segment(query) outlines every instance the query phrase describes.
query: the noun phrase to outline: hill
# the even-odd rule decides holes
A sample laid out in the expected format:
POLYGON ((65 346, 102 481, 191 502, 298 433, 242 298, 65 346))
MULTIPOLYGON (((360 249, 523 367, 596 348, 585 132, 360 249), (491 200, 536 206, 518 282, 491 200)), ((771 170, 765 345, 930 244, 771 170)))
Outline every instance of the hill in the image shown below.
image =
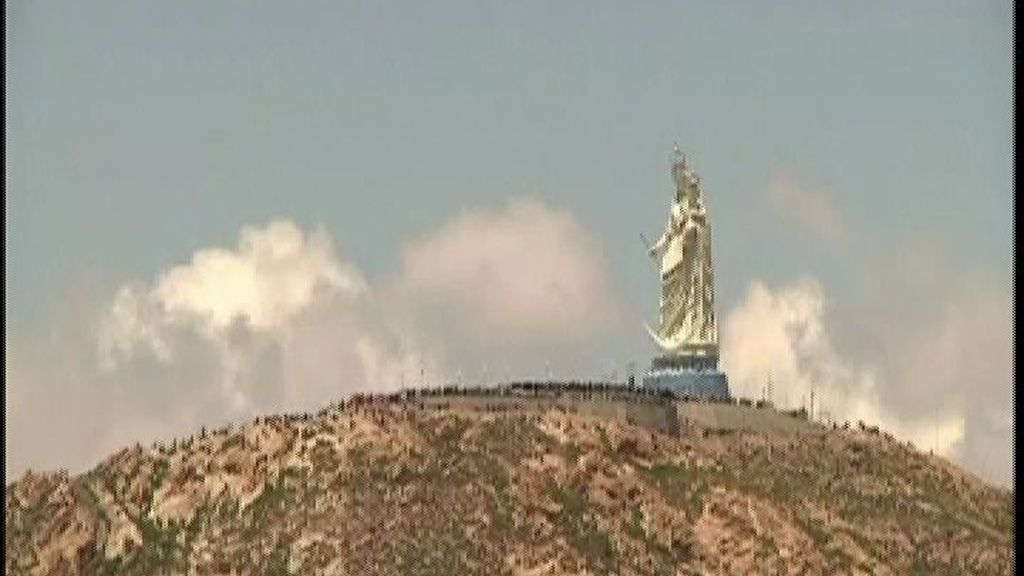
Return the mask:
POLYGON ((350 399, 313 414, 262 417, 241 426, 205 431, 164 444, 127 447, 82 475, 28 473, 7 487, 5 499, 6 574, 687 574, 710 573, 807 574, 842 573, 900 574, 929 573, 1009 574, 1013 571, 1014 513, 1011 492, 988 485, 942 459, 919 452, 879 431, 859 426, 832 428, 766 407, 697 403, 606 386, 523 386, 484 393, 449 390, 350 399))

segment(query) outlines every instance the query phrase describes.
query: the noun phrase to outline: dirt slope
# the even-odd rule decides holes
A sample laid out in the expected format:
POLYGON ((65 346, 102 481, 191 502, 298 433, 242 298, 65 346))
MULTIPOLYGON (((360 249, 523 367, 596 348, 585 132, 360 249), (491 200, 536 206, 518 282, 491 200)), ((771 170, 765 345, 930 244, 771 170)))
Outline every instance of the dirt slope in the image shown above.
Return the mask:
POLYGON ((233 429, 201 433, 160 446, 126 448, 83 475, 29 473, 7 487, 5 502, 6 574, 794 574, 1012 573, 1014 511, 1010 492, 989 486, 942 459, 920 453, 875 431, 824 428, 763 408, 741 408, 756 418, 788 419, 786 426, 707 426, 697 408, 647 398, 615 399, 626 405, 658 404, 678 417, 678 427, 637 425, 628 410, 591 413, 589 397, 531 401, 434 397, 348 403, 312 415, 267 417, 233 429))

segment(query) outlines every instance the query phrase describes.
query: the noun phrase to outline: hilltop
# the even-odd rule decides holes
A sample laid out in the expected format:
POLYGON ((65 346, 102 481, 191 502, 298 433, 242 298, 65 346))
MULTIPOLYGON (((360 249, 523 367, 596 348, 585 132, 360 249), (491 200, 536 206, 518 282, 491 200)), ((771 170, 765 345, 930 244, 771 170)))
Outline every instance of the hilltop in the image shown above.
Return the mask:
POLYGON ((5 504, 6 574, 464 574, 933 573, 1011 574, 1013 569, 1014 511, 1011 492, 988 485, 941 458, 926 454, 864 425, 827 426, 763 405, 694 402, 632 389, 589 385, 519 385, 491 391, 439 390, 351 398, 314 414, 269 416, 161 444, 126 447, 84 474, 30 472, 6 488, 5 504))

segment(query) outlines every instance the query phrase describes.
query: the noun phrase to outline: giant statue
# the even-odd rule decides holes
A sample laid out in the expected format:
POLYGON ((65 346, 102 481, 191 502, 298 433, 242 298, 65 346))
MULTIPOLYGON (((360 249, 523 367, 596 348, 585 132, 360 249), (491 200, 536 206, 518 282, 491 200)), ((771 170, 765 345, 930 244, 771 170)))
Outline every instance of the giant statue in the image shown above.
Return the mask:
POLYGON ((653 359, 651 371, 645 378, 645 385, 671 388, 681 394, 701 396, 729 396, 725 375, 718 371, 718 333, 714 297, 714 277, 711 247, 711 227, 704 201, 700 178, 688 164, 685 156, 676 147, 672 168, 675 192, 665 230, 655 244, 648 247, 650 256, 659 260, 661 285, 660 302, 660 322, 657 330, 645 326, 659 349, 659 355, 653 359))

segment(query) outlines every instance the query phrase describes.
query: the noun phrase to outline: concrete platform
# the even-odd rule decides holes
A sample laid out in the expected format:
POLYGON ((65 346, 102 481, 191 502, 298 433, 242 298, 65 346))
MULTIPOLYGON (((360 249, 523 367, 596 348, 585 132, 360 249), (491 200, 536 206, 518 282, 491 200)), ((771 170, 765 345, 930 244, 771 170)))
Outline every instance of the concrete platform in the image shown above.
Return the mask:
POLYGON ((655 369, 643 376, 642 384, 644 388, 653 389, 665 389, 673 391, 679 396, 684 396, 696 398, 709 398, 728 399, 730 396, 727 377, 724 373, 716 370, 668 369, 655 369))
POLYGON ((778 435, 814 432, 823 432, 824 428, 814 425, 803 418, 795 417, 772 408, 761 408, 721 403, 689 402, 679 402, 675 405, 684 430, 691 424, 712 430, 744 430, 778 435))

